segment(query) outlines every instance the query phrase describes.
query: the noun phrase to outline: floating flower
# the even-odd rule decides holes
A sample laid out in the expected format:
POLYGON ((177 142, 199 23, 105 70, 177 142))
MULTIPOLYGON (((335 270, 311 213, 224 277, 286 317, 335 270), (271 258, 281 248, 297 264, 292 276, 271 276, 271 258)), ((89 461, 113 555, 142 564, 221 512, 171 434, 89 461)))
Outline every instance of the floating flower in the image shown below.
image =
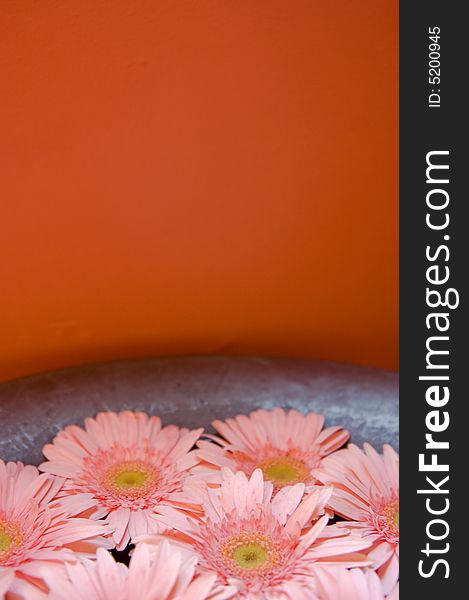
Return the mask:
POLYGON ((153 518, 163 506, 171 505, 182 510, 190 507, 191 500, 183 491, 189 471, 198 461, 192 448, 203 430, 199 429, 191 431, 172 425, 162 428, 160 417, 150 417, 144 413, 127 411, 119 413, 99 413, 95 419, 89 418, 85 420, 85 429, 75 426, 68 426, 56 436, 52 444, 45 445, 43 452, 47 459, 40 467, 44 471, 67 478, 63 491, 67 497, 66 501, 77 508, 93 505, 92 518, 99 519, 105 517, 105 521, 112 527, 114 540, 118 549, 123 549, 134 536, 160 531, 161 524, 153 518))
POLYGON ((29 598, 40 597, 46 588, 41 578, 41 570, 46 565, 56 573, 63 569, 63 561, 75 561, 77 555, 72 551, 95 551, 95 543, 103 542, 101 537, 106 530, 102 523, 83 518, 76 518, 66 510, 56 497, 63 485, 63 480, 46 474, 40 474, 36 467, 10 462, 6 464, 0 459, 0 596, 8 591, 29 598))
MULTIPOLYGON (((98 549, 96 561, 84 560, 72 565, 66 565, 66 575, 58 578, 55 573, 44 571, 44 578, 50 589, 49 600, 134 600, 203 600, 215 597, 212 594, 216 575, 204 575, 195 577, 196 557, 184 557, 182 553, 173 548, 165 540, 151 557, 148 546, 139 543, 132 556, 129 567, 115 561, 105 549, 98 549)), ((217 596, 217 600, 230 597, 229 595, 217 596)))
MULTIPOLYGON (((273 487, 271 483, 264 483, 262 471, 257 468, 249 479, 243 472, 232 473, 229 469, 223 469, 221 485, 213 488, 207 487, 203 518, 195 518, 167 508, 159 518, 173 528, 172 539, 176 538, 175 530, 180 533, 179 543, 199 557, 198 569, 200 573, 216 573, 219 586, 235 586, 237 593, 236 598, 298 600, 312 598, 313 574, 315 564, 340 564, 344 566, 366 566, 370 563, 363 554, 355 554, 369 545, 367 541, 327 526, 328 516, 323 512, 332 491, 329 487, 319 487, 308 495, 304 495, 305 485, 301 483, 283 488, 272 499, 273 487)), ((158 543, 160 536, 146 536, 143 541, 158 543)))
POLYGON ((399 574, 399 455, 388 445, 383 446, 383 455, 378 454, 369 444, 365 444, 363 451, 351 443, 348 448, 337 452, 323 461, 321 468, 315 471, 315 476, 324 483, 334 485, 334 491, 329 504, 333 511, 349 521, 337 525, 341 527, 352 528, 372 544, 367 554, 374 560, 374 566, 382 579, 385 594, 389 594, 396 584, 399 574))
POLYGON ((315 413, 304 415, 295 410, 285 411, 279 407, 271 411, 259 410, 252 412, 249 416, 239 415, 235 418, 224 421, 215 420, 212 425, 221 436, 209 436, 215 443, 200 440, 198 454, 205 464, 197 469, 198 473, 208 481, 219 482, 217 470, 225 466, 234 471, 242 471, 250 476, 257 467, 262 470, 265 479, 272 482, 276 491, 286 485, 303 483, 308 486, 318 483, 311 472, 320 465, 323 458, 343 445, 349 438, 349 432, 339 427, 331 427, 323 429, 324 417, 315 413))

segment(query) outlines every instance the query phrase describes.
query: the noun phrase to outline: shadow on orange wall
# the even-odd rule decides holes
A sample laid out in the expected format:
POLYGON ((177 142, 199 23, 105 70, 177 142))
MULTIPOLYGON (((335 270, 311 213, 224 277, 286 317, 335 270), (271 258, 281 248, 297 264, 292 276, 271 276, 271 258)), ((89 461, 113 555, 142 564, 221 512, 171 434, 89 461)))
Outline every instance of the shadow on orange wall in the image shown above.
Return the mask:
POLYGON ((331 4, 304 1, 188 2, 129 0, 110 3, 87 1, 64 3, 48 0, 38 3, 3 3, 0 7, 1 134, 0 311, 0 379, 4 379, 64 365, 133 356, 182 353, 260 353, 316 357, 396 369, 398 348, 397 263, 397 113, 398 109, 397 0, 340 0, 331 4))

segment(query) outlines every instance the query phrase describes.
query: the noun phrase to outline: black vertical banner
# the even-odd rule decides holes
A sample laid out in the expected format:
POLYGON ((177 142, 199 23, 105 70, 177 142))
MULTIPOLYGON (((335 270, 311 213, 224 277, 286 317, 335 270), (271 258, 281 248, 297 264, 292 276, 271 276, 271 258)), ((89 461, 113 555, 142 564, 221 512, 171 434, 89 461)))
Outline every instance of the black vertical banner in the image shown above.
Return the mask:
POLYGON ((401 495, 401 598, 418 598, 417 593, 427 600, 465 597, 466 551, 469 474, 469 431, 466 426, 464 408, 469 399, 465 378, 469 373, 467 334, 467 286, 469 255, 468 191, 463 188, 469 170, 466 164, 467 122, 467 41, 469 37, 463 11, 468 6, 464 2, 412 0, 401 2, 400 11, 400 351, 401 495))

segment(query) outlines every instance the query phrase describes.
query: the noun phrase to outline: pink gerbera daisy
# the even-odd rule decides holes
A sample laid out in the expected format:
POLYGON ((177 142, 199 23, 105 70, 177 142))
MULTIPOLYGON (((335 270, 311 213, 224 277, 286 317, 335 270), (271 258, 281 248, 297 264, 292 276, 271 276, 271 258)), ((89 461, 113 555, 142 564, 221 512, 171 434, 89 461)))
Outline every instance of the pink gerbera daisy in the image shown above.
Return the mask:
MULTIPOLYGON (((304 496, 304 483, 282 488, 272 500, 273 487, 270 482, 265 483, 261 469, 255 470, 250 479, 242 472, 233 473, 227 469, 223 469, 221 486, 213 488, 207 487, 203 518, 196 518, 168 509, 164 510, 161 519, 181 534, 180 543, 199 557, 198 571, 202 573, 216 573, 219 586, 235 586, 238 598, 295 600, 310 599, 313 582, 312 574, 315 563, 340 564, 344 566, 364 566, 370 564, 364 555, 355 553, 369 546, 368 542, 332 527, 327 527, 328 515, 321 516, 332 491, 329 487, 319 487, 309 495, 304 496)), ((145 541, 158 543, 159 536, 148 536, 145 541)), ((171 535, 173 540, 178 536, 172 531, 171 535)))
POLYGON ((234 471, 242 471, 250 476, 256 468, 261 468, 265 479, 273 483, 275 492, 285 485, 303 483, 307 486, 317 483, 312 474, 313 469, 319 466, 323 458, 343 445, 349 439, 349 432, 340 427, 331 427, 323 429, 324 417, 315 413, 304 415, 295 410, 285 411, 279 407, 271 411, 259 410, 252 412, 249 416, 239 415, 235 418, 224 421, 215 420, 212 425, 221 436, 209 436, 215 443, 200 440, 198 454, 205 464, 196 470, 206 481, 219 482, 218 470, 222 467, 227 467, 234 471))
POLYGON ((104 518, 114 531, 113 536, 117 549, 123 549, 134 536, 160 531, 161 524, 152 517, 164 506, 168 505, 187 510, 192 500, 183 492, 189 471, 198 461, 192 448, 203 430, 199 429, 191 431, 172 425, 162 428, 160 417, 150 417, 144 413, 127 411, 119 413, 99 413, 95 419, 89 418, 85 420, 85 429, 75 426, 68 426, 56 436, 52 444, 45 445, 43 452, 49 460, 39 467, 44 471, 65 477, 64 493, 69 503, 76 507, 93 505, 92 518, 104 518))
POLYGON ((39 597, 46 588, 41 578, 41 570, 46 565, 55 572, 62 570, 64 561, 73 561, 77 558, 72 550, 94 552, 96 543, 105 543, 101 536, 107 532, 103 524, 82 518, 74 518, 56 498, 63 485, 63 480, 46 474, 40 474, 36 467, 10 462, 6 464, 0 459, 0 597, 7 592, 28 598, 39 597))
MULTIPOLYGON (((214 598, 213 587, 216 579, 215 575, 204 575, 195 577, 196 558, 192 556, 184 557, 182 553, 173 548, 165 540, 151 557, 147 544, 139 544, 133 554, 129 567, 115 561, 106 550, 99 549, 95 561, 83 560, 73 565, 67 565, 65 576, 57 577, 54 573, 44 572, 44 578, 50 589, 49 600, 134 600, 202 600, 214 598)), ((217 596, 216 600, 230 597, 229 595, 217 596)))
POLYGON ((389 594, 396 584, 399 576, 399 455, 388 445, 383 446, 383 455, 378 454, 369 444, 365 444, 363 451, 352 443, 347 449, 341 450, 323 461, 321 468, 315 471, 315 475, 321 482, 334 485, 334 491, 329 503, 331 509, 348 521, 337 525, 352 528, 373 544, 367 553, 374 561, 374 566, 382 579, 385 593, 389 594))

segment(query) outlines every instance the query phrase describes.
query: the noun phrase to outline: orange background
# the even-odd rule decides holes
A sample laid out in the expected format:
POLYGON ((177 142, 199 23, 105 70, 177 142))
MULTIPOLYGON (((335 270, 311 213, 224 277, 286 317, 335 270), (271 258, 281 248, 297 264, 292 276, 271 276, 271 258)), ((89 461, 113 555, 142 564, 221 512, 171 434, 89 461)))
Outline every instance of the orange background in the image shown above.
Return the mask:
POLYGON ((17 1, 0 2, 1 139, 0 304, 0 379, 4 379, 65 365, 123 357, 183 353, 259 353, 308 356, 397 369, 397 122, 397 0, 315 2, 310 0, 133 0, 17 1))

